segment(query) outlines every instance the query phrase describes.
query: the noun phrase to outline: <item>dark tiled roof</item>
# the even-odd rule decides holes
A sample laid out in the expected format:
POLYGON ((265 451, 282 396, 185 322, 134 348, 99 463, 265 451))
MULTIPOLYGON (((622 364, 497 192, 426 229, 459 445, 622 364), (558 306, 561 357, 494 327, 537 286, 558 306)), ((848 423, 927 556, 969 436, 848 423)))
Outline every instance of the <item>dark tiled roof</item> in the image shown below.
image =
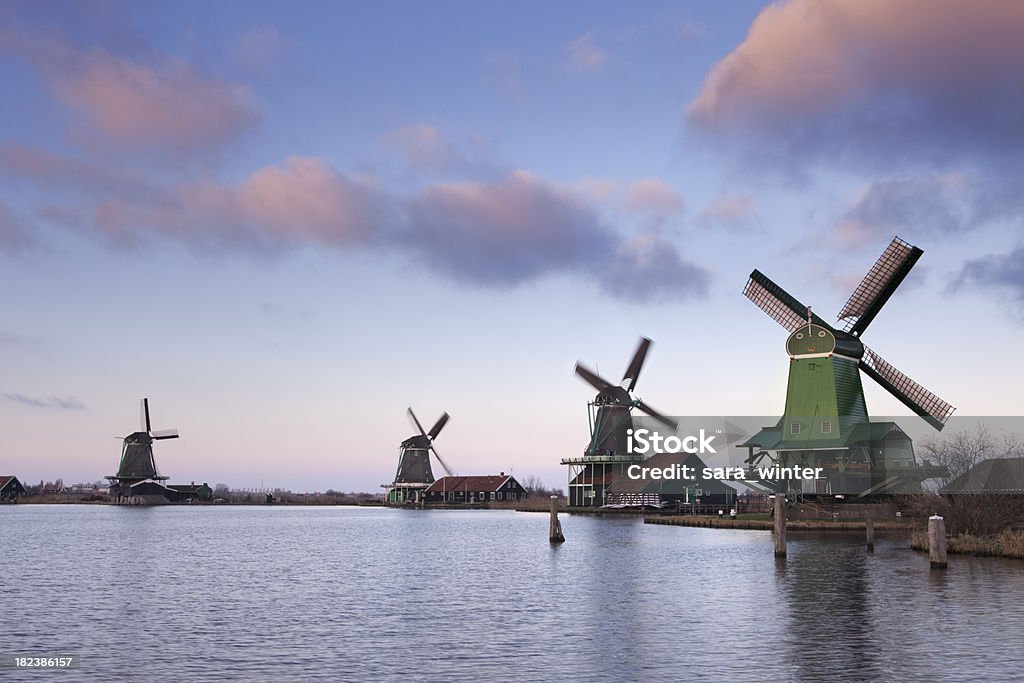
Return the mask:
POLYGON ((941 493, 1024 493, 1024 458, 997 458, 982 461, 954 480, 941 489, 941 493))
POLYGON ((497 491, 506 481, 510 479, 512 475, 482 475, 480 476, 447 476, 436 480, 426 489, 426 493, 451 492, 488 492, 497 491))
POLYGON ((0 475, 0 490, 2 490, 6 487, 13 482, 17 486, 18 486, 24 491, 24 487, 20 483, 15 476, 11 475, 0 475))

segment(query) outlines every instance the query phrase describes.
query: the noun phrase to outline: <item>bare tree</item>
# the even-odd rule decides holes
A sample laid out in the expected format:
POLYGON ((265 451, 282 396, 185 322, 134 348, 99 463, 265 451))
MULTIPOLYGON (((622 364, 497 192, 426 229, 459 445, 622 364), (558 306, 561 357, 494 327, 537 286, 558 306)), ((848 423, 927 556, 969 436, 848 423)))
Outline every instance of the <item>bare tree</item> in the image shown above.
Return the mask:
POLYGON ((922 457, 948 469, 948 475, 940 479, 942 487, 946 485, 963 474, 982 461, 992 459, 1024 456, 1024 435, 1018 432, 1006 432, 993 428, 988 424, 978 423, 973 430, 961 430, 942 435, 930 435, 918 443, 922 457))
POLYGON ((535 475, 529 475, 522 480, 521 485, 531 494, 535 494, 543 491, 544 487, 543 483, 539 477, 535 475))

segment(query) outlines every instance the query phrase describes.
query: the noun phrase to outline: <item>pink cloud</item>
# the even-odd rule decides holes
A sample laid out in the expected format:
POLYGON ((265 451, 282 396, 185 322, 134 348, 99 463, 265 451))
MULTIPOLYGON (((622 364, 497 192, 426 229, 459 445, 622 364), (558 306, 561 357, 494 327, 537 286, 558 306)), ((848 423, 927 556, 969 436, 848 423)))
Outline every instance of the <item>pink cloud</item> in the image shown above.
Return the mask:
POLYGON ((83 49, 72 44, 64 36, 54 33, 32 33, 23 28, 9 26, 0 32, 0 48, 22 56, 44 75, 56 99, 81 114, 94 142, 133 148, 188 150, 223 143, 254 123, 256 115, 244 86, 229 83, 182 60, 168 57, 142 62, 100 49, 83 49))
POLYGON ((753 196, 739 193, 726 193, 716 197, 704 207, 695 219, 696 224, 705 227, 716 227, 737 228, 746 225, 754 218, 756 201, 753 196))
POLYGON ((109 140, 130 146, 151 147, 199 147, 222 142, 253 123, 255 115, 249 105, 246 88, 232 86, 199 71, 186 63, 170 60, 158 65, 141 65, 107 53, 94 53, 86 56, 78 73, 54 77, 54 90, 60 99, 85 114, 99 133, 109 140))
POLYGON ((229 184, 211 180, 162 186, 157 182, 136 193, 113 192, 70 161, 40 154, 43 164, 22 149, 17 158, 33 162, 8 165, 8 175, 19 169, 25 172, 21 179, 47 188, 57 176, 76 199, 40 206, 35 213, 45 220, 96 234, 113 246, 143 248, 158 238, 180 243, 201 253, 275 255, 296 247, 326 247, 339 250, 372 249, 383 255, 406 257, 431 272, 476 286, 513 286, 552 274, 569 273, 595 280, 610 296, 641 300, 676 299, 705 292, 708 274, 681 259, 673 243, 652 236, 630 242, 609 227, 595 204, 571 189, 550 183, 524 171, 513 171, 497 181, 433 183, 410 195, 400 195, 380 187, 375 179, 341 173, 319 158, 288 157, 282 164, 260 168, 239 183, 229 184))
POLYGON ((422 123, 418 123, 393 130, 385 134, 384 139, 385 144, 398 152, 407 164, 414 168, 444 173, 454 166, 460 166, 465 163, 452 144, 440 134, 436 127, 422 123))
POLYGON ((711 128, 775 120, 792 115, 805 117, 829 112, 844 104, 883 91, 912 100, 922 98, 940 104, 949 99, 983 94, 991 83, 1018 72, 1024 52, 1019 36, 1024 32, 1024 5, 1014 0, 980 0, 973 2, 922 0, 836 0, 826 3, 813 0, 795 0, 766 7, 755 19, 745 40, 710 71, 699 93, 686 109, 689 121, 711 128))
POLYGON ((665 216, 681 212, 683 208, 683 201, 681 195, 659 178, 647 178, 630 182, 627 190, 626 207, 632 210, 665 216))
POLYGON ((126 197, 100 196, 92 205, 50 208, 49 217, 80 227, 88 227, 120 246, 139 246, 155 233, 199 249, 228 248, 262 253, 303 244, 335 246, 358 243, 370 239, 384 219, 388 203, 381 197, 372 181, 363 181, 340 174, 320 159, 290 157, 281 165, 261 168, 236 186, 209 181, 154 189, 149 194, 126 197))
POLYGON ((597 45, 595 31, 590 31, 567 43, 564 49, 566 56, 565 68, 571 72, 593 72, 601 68, 608 58, 608 54, 597 45))
POLYGON ((44 184, 51 189, 59 186, 68 189, 117 194, 144 193, 150 185, 136 173, 121 171, 44 150, 13 144, 0 145, 0 173, 12 178, 30 179, 34 182, 44 184))

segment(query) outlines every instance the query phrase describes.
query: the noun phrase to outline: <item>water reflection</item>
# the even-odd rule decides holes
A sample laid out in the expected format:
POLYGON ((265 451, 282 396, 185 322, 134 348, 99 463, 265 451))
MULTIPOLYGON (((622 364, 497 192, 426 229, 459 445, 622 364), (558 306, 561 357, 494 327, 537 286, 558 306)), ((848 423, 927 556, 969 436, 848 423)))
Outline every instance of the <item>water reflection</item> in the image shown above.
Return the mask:
POLYGON ((815 536, 810 538, 802 534, 798 539, 790 541, 790 553, 785 570, 777 574, 777 585, 785 601, 789 617, 785 652, 792 669, 800 680, 877 680, 880 674, 876 659, 878 647, 871 625, 870 589, 866 579, 867 557, 864 545, 848 537, 815 536), (822 637, 826 638, 827 646, 822 648, 822 637))
POLYGON ((61 677, 70 680, 159 680, 165 677, 132 664, 157 661, 169 678, 215 676, 227 680, 319 680, 505 678, 519 681, 726 680, 930 680, 976 676, 1015 678, 1023 668, 1017 634, 1024 619, 1024 563, 951 557, 948 572, 929 572, 927 557, 907 550, 903 542, 879 537, 874 555, 866 553, 860 537, 792 535, 787 561, 775 561, 769 533, 644 525, 634 517, 562 516, 567 543, 551 546, 547 540, 548 515, 506 512, 304 508, 171 508, 146 510, 88 506, 2 506, 0 520, 10 552, 0 556, 0 652, 50 649, 82 653, 82 671, 61 677))

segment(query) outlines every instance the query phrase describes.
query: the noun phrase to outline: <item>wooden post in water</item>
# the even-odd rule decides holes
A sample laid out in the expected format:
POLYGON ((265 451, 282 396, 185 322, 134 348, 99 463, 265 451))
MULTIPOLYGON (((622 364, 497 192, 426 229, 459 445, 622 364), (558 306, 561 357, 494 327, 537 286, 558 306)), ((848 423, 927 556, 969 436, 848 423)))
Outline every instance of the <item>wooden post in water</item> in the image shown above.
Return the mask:
POLYGON ((563 543, 565 540, 558 517, 558 496, 550 496, 550 515, 549 538, 549 542, 554 543, 563 543))
POLYGON ((787 553, 786 544, 786 515, 785 494, 780 491, 775 493, 774 510, 774 556, 777 558, 785 558, 787 553))
POLYGON ((928 527, 928 533, 930 560, 930 565, 932 569, 943 569, 947 568, 947 553, 946 536, 944 524, 944 519, 940 516, 934 515, 929 518, 928 527))
POLYGON ((866 533, 866 547, 868 552, 874 552, 874 519, 868 518, 865 523, 866 533))

